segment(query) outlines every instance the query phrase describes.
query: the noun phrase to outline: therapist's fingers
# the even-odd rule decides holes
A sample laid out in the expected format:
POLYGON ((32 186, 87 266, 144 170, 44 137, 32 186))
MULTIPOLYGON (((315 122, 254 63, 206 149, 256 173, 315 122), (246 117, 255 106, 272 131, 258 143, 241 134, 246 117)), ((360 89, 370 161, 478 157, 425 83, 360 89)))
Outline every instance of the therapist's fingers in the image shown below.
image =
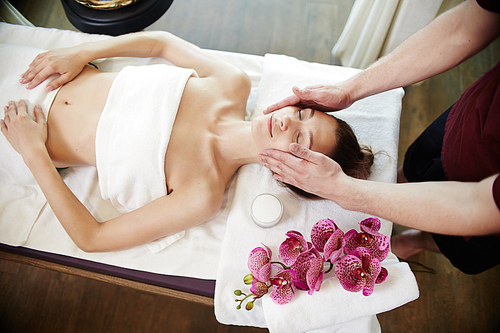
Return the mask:
POLYGON ((299 106, 313 108, 320 111, 329 112, 343 109, 349 106, 353 103, 349 95, 342 87, 333 85, 318 85, 314 86, 310 86, 303 89, 294 89, 294 93, 302 100, 299 106))
POLYGON ((303 171, 300 165, 300 163, 305 161, 289 153, 281 151, 275 150, 267 150, 258 156, 260 164, 268 168, 275 173, 274 174, 273 177, 277 180, 296 186, 297 186, 299 180, 303 171))
POLYGON ((259 162, 276 173, 272 176, 278 180, 292 185, 310 193, 326 198, 328 197, 331 191, 332 185, 340 177, 345 176, 339 164, 327 156, 313 151, 294 143, 290 145, 291 153, 273 150, 265 150, 259 157, 259 162))
POLYGON ((267 114, 268 114, 288 106, 292 106, 295 105, 300 102, 300 98, 295 95, 291 95, 280 101, 276 103, 271 105, 262 113, 267 114))
POLYGON ((312 163, 317 164, 319 163, 324 155, 320 153, 316 152, 313 151, 303 146, 296 143, 292 143, 291 145, 290 143, 290 152, 294 155, 298 157, 303 160, 306 160, 312 163))

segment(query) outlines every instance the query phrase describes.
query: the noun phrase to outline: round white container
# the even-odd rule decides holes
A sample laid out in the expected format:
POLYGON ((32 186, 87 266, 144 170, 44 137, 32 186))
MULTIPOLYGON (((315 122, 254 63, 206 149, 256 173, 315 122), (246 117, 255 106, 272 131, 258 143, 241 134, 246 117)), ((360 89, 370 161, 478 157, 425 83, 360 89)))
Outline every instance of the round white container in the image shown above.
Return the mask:
POLYGON ((256 224, 261 227, 268 228, 277 225, 282 217, 283 213, 283 205, 281 201, 275 196, 268 193, 264 193, 257 196, 253 201, 251 207, 251 212, 252 218, 256 224))

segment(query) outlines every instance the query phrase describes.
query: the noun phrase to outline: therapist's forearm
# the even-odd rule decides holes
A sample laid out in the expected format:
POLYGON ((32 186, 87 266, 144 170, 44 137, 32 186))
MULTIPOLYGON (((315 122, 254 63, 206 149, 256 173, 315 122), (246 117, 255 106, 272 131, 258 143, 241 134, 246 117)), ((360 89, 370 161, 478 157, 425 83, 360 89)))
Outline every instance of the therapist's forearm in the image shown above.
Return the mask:
POLYGON ((499 32, 499 27, 497 14, 490 13, 479 7, 475 1, 467 1, 440 16, 424 28, 412 36, 392 52, 375 63, 366 70, 344 83, 344 87, 349 93, 353 100, 358 100, 371 95, 395 88, 407 86, 434 76, 450 69, 481 50, 497 37, 499 32))
POLYGON ((397 224, 425 231, 454 235, 480 235, 500 233, 500 213, 494 201, 492 193, 492 186, 495 178, 494 176, 477 183, 453 182, 433 182, 396 184, 375 182, 348 178, 344 178, 340 183, 332 184, 334 189, 328 198, 336 202, 346 209, 362 212, 387 219, 397 224))

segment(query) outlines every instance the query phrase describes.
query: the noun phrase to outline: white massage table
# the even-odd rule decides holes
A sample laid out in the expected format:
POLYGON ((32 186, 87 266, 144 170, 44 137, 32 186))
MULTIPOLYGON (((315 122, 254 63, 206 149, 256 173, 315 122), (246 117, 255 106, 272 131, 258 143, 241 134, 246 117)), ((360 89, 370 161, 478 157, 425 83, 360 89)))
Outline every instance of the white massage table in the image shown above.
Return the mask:
MULTIPOLYGON (((243 287, 242 277, 248 273, 246 262, 251 249, 263 243, 270 247, 276 256, 286 231, 295 229, 308 236, 313 223, 322 218, 332 218, 342 230, 359 229, 358 222, 368 216, 355 212, 345 211, 332 202, 322 200, 314 202, 298 198, 276 184, 268 170, 259 165, 245 165, 233 178, 225 193, 223 207, 216 217, 200 226, 187 230, 185 236, 165 248, 159 240, 154 251, 146 245, 123 251, 108 253, 86 253, 77 248, 65 232, 48 205, 44 205, 34 223, 5 217, 0 209, 0 258, 15 260, 150 291, 213 305, 220 323, 266 327, 272 332, 299 332, 328 327, 333 331, 380 331, 375 314, 393 309, 417 298, 418 290, 415 279, 407 264, 401 263, 392 254, 381 264, 389 270, 388 280, 375 287, 375 292, 369 297, 343 291, 333 273, 326 275, 320 292, 311 296, 300 290, 287 306, 275 306, 267 295, 258 300, 253 311, 235 310, 233 290, 243 287), (250 218, 249 208, 254 196, 264 192, 273 193, 283 201, 285 213, 279 225, 270 229, 263 229, 255 225, 250 218), (13 241, 6 236, 7 230, 28 222, 29 233, 25 239, 13 241)), ((248 72, 252 82, 252 91, 247 108, 247 118, 259 113, 268 105, 290 94, 292 85, 303 86, 316 83, 341 81, 357 72, 352 69, 309 63, 283 56, 269 55, 265 57, 208 50, 248 72)), ((402 89, 397 89, 356 103, 350 108, 335 114, 349 122, 362 142, 371 145, 373 150, 385 152, 377 155, 371 179, 388 182, 395 182, 402 89)), ((110 37, 54 29, 36 28, 0 23, 0 43, 22 45, 45 49, 70 46, 86 41, 110 37)), ((97 184, 96 172, 93 167, 63 169, 61 174, 70 188, 99 220, 118 214, 110 203, 101 199, 97 184)), ((112 58, 94 62, 103 71, 116 71, 127 65, 139 65, 166 62, 161 59, 112 58)), ((384 220, 381 233, 391 235, 392 223, 384 220)), ((11 99, 0 92, 0 102, 11 99)))

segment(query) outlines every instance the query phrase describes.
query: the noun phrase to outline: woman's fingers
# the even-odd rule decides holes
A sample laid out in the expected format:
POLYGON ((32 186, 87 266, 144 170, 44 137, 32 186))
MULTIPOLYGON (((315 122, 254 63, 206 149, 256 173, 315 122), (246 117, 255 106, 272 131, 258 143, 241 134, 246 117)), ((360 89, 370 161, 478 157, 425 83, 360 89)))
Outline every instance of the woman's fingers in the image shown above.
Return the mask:
POLYGON ((6 121, 9 120, 9 122, 11 118, 17 114, 17 109, 16 105, 13 101, 9 101, 7 106, 4 107, 4 117, 6 121))
POLYGON ((36 76, 38 72, 40 72, 43 67, 41 65, 45 57, 45 53, 42 53, 37 56, 30 64, 27 69, 21 76, 20 82, 24 84, 28 83, 36 76))
POLYGON ((41 69, 37 69, 41 67, 37 67, 37 68, 30 72, 26 78, 25 79, 26 84, 27 82, 26 88, 28 89, 32 89, 39 85, 39 84, 45 80, 51 75, 56 73, 56 71, 49 67, 42 67, 41 69))
MULTIPOLYGON (((17 101, 17 103, 13 101, 9 101, 7 106, 4 107, 4 118, 5 122, 9 123, 13 121, 17 116, 22 117, 28 116, 27 117, 31 118, 29 115, 27 105, 24 100, 17 101)), ((36 105, 34 109, 35 119, 36 122, 37 117, 42 117, 43 121, 45 116, 43 113, 40 105, 36 105)))
POLYGON ((47 129, 45 121, 45 118, 40 105, 37 105, 34 109, 34 119, 31 118, 28 112, 28 105, 22 100, 17 103, 10 101, 8 106, 4 107, 5 113, 4 119, 1 123, 1 129, 6 138, 14 149, 23 156, 34 149, 44 148, 47 137, 47 129))
MULTIPOLYGON (((27 105, 26 104, 23 100, 19 100, 17 104, 17 114, 21 116, 25 116, 28 115, 27 109, 27 105)), ((15 104, 13 101, 12 103, 15 105, 15 104)))
MULTIPOLYGON (((53 52, 49 51, 38 55, 29 66, 25 73, 22 74, 20 81, 22 84, 26 84, 26 89, 32 89, 36 87, 45 80, 49 77, 54 74, 63 74, 64 70, 61 69, 60 64, 56 63, 56 59, 54 57, 53 52)), ((47 91, 53 90, 59 87, 68 80, 64 81, 60 76, 55 84, 53 81, 47 86, 47 91)))
POLYGON ((64 73, 57 78, 53 80, 48 84, 46 88, 47 92, 49 92, 56 89, 60 87, 64 84, 70 81, 74 78, 70 73, 64 73))
POLYGON ((34 109, 34 111, 35 121, 39 124, 41 124, 45 122, 45 115, 42 110, 41 106, 38 104, 37 104, 34 109))

